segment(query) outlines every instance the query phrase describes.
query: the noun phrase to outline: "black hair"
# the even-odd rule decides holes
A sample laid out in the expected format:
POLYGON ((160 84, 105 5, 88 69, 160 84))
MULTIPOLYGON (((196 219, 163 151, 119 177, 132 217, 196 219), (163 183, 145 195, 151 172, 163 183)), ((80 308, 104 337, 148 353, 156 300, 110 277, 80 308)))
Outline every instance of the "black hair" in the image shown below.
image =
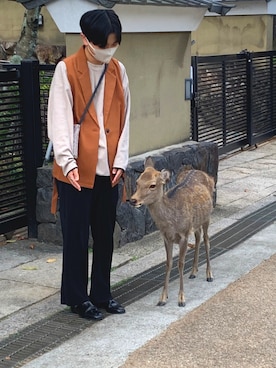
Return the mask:
POLYGON ((121 42, 121 35, 122 27, 119 18, 116 13, 112 10, 103 10, 100 9, 96 10, 89 11, 83 14, 80 20, 80 27, 83 33, 87 38, 89 42, 90 40, 93 44, 103 48, 106 46, 108 37, 111 33, 115 33, 117 42, 120 44, 121 42))

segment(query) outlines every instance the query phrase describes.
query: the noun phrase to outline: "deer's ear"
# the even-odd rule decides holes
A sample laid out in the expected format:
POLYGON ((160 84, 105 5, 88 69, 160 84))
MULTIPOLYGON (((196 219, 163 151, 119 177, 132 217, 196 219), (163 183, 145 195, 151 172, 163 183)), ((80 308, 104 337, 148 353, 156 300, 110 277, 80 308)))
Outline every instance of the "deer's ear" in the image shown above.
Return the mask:
POLYGON ((146 158, 144 164, 144 166, 145 168, 150 167, 154 167, 154 164, 152 159, 150 156, 146 158))
POLYGON ((170 172, 167 170, 163 169, 160 173, 160 177, 162 181, 163 185, 164 184, 168 181, 170 180, 170 172))

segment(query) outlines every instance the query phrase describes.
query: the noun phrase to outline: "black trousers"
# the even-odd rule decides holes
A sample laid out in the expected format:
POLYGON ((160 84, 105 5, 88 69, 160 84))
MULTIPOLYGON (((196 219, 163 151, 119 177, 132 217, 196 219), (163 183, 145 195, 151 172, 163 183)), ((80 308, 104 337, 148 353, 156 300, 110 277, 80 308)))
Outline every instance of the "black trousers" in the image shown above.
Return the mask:
POLYGON ((118 185, 112 188, 111 184, 110 177, 106 177, 96 176, 94 187, 93 189, 82 188, 80 192, 75 189, 72 185, 58 181, 57 182, 61 223, 63 238, 63 260, 61 294, 61 303, 70 306, 80 304, 90 299, 92 302, 97 303, 105 302, 112 298, 110 287, 110 277, 113 249, 113 237, 116 215, 116 209, 118 198, 118 185), (89 262, 88 251, 89 232, 90 227, 93 240, 93 251, 91 273, 91 284, 89 294, 88 289, 89 262))

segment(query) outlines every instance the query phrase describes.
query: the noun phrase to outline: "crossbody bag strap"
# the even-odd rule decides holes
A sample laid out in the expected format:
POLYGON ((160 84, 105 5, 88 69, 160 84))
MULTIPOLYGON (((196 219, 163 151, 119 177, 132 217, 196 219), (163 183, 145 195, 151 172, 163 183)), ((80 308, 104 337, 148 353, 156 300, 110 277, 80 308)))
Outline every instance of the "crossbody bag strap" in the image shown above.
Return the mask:
MULTIPOLYGON (((93 91, 92 95, 89 100, 84 110, 78 123, 77 124, 81 125, 90 106, 92 102, 100 84, 102 81, 108 66, 108 64, 104 64, 104 69, 96 86, 94 91, 93 91)), ((49 141, 45 156, 44 160, 43 165, 44 166, 48 165, 50 158, 51 153, 53 149, 53 145, 51 141, 49 141)))
POLYGON ((101 83, 107 69, 108 64, 105 64, 104 67, 104 69, 96 86, 84 110, 78 123, 80 126, 83 121, 88 110, 92 102, 100 84, 101 83))

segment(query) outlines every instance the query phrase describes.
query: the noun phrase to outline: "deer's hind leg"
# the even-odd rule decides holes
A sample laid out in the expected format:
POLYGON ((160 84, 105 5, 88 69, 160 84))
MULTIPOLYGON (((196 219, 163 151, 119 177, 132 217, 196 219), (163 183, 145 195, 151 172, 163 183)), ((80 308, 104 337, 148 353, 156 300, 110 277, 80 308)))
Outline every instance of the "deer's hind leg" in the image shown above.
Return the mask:
POLYGON ((212 282, 213 281, 213 277, 211 269, 210 258, 210 245, 208 233, 209 221, 202 225, 203 231, 203 237, 205 246, 206 256, 206 279, 208 282, 212 282))
POLYGON ((168 288, 170 276, 171 271, 173 263, 173 243, 169 242, 168 240, 164 238, 164 241, 166 253, 166 272, 164 285, 158 304, 157 302, 157 306, 163 306, 166 304, 168 297, 168 288))
POLYGON ((194 256, 193 265, 191 273, 189 277, 190 279, 194 279, 196 277, 198 270, 199 251, 200 247, 201 233, 201 227, 194 232, 195 239, 195 243, 194 256))

